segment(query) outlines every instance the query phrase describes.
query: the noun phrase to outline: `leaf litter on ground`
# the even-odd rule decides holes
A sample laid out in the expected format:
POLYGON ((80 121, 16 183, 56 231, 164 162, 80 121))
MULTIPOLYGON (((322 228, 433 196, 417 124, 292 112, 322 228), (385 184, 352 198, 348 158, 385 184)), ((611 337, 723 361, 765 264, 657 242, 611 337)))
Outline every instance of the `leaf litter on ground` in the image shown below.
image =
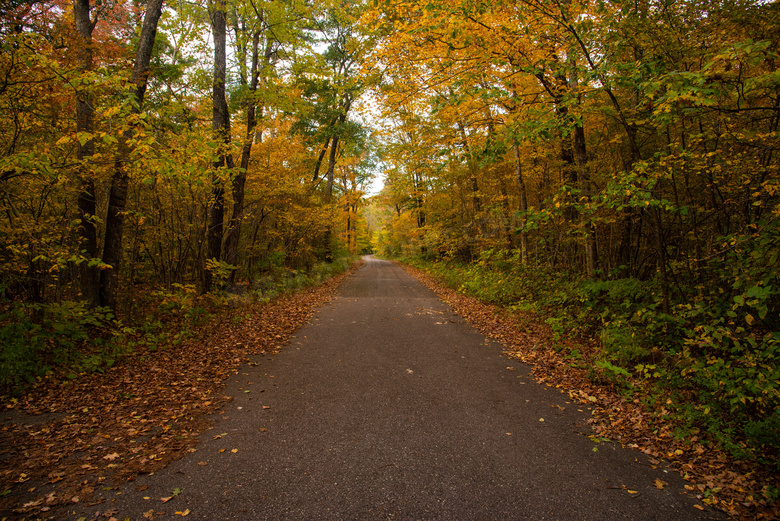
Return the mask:
MULTIPOLYGON (((198 437, 209 425, 206 417, 219 410, 230 398, 221 394, 225 381, 252 354, 278 352, 293 332, 308 321, 317 306, 327 300, 349 272, 321 285, 250 309, 250 318, 237 324, 227 316, 209 327, 214 333, 194 341, 126 359, 102 375, 92 374, 70 382, 44 381, 20 401, 3 403, 12 420, 0 425, 0 441, 6 452, 0 460, 0 518, 52 519, 76 497, 90 504, 94 490, 134 480, 136 475, 154 472, 194 450, 198 437)), ((504 344, 507 355, 531 365, 537 382, 565 390, 571 399, 593 409, 592 426, 599 440, 611 439, 648 455, 650 464, 675 469, 691 484, 685 488, 704 502, 739 519, 780 519, 780 506, 764 497, 764 490, 780 488, 780 479, 771 470, 740 463, 695 437, 682 440, 673 437, 673 426, 655 417, 635 399, 630 400, 608 387, 589 380, 584 370, 571 366, 563 356, 550 347, 551 331, 535 317, 489 305, 445 287, 424 272, 404 266, 407 270, 485 335, 504 344)), ((148 520, 163 513, 151 509, 143 515, 148 520)), ((576 347, 587 354, 587 346, 576 347)))
MULTIPOLYGON (((74 497, 93 506, 93 491, 134 480, 136 475, 152 473, 193 451, 199 436, 209 425, 207 417, 219 410, 230 398, 222 394, 226 379, 251 355, 277 352, 294 332, 312 317, 317 306, 329 300, 341 281, 356 269, 356 264, 351 270, 314 287, 240 310, 246 319, 236 322, 228 311, 211 323, 202 338, 156 350, 152 353, 137 353, 121 361, 103 374, 90 374, 73 381, 44 380, 20 400, 2 403, 4 420, 0 426, 0 443, 5 453, 0 459, 0 519, 55 519, 57 508, 65 508, 74 497)), ((152 509, 145 514, 148 519, 160 514, 152 509)))
MULTIPOLYGON (((770 468, 754 463, 736 461, 715 445, 700 437, 675 438, 672 420, 643 406, 639 395, 635 393, 631 399, 621 395, 610 385, 589 379, 586 369, 573 366, 563 353, 552 348, 552 330, 539 317, 527 312, 511 311, 462 294, 448 287, 424 271, 402 264, 408 272, 433 291, 457 313, 483 334, 501 343, 510 357, 530 365, 537 382, 566 391, 571 399, 592 409, 592 417, 589 422, 600 440, 610 439, 647 454, 650 464, 678 471, 683 478, 691 483, 685 488, 704 503, 725 512, 735 519, 748 520, 780 519, 780 501, 771 497, 771 491, 780 491, 780 476, 770 468)), ((566 341, 570 348, 577 349, 585 357, 595 352, 595 347, 573 338, 566 341)), ((655 482, 654 486, 667 486, 665 482, 655 482)))

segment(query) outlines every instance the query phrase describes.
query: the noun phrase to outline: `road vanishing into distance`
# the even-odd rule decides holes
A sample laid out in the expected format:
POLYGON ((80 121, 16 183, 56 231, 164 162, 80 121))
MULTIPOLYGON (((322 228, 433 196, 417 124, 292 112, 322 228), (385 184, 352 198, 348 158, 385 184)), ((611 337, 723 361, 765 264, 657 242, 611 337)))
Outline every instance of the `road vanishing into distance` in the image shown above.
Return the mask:
POLYGON ((337 296, 275 356, 255 357, 228 382, 225 393, 234 397, 214 419, 216 426, 203 434, 196 451, 154 475, 142 476, 119 491, 105 492, 107 501, 77 514, 89 518, 99 511, 112 513, 118 519, 178 519, 182 513, 189 520, 674 520, 725 519, 718 511, 696 509, 678 474, 651 467, 641 453, 589 439, 589 410, 556 389, 536 384, 528 367, 503 355, 501 346, 481 336, 428 290, 395 264, 367 257, 365 265, 342 285, 337 296), (173 500, 162 503, 176 488, 180 491, 173 500), (669 483, 661 490, 654 485, 656 479, 669 483))

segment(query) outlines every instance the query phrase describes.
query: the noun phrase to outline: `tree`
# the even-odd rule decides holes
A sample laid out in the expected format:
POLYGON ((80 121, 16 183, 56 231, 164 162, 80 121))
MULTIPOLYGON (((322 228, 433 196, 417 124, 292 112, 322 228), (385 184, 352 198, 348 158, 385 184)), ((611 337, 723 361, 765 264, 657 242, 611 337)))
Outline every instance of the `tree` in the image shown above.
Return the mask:
MULTIPOLYGON (((224 182, 220 170, 224 169, 233 170, 234 166, 232 154, 229 149, 231 140, 230 127, 230 118, 226 95, 226 63, 227 9, 225 0, 217 0, 208 7, 214 41, 214 72, 212 90, 212 128, 217 146, 215 159, 212 166, 214 170, 212 177, 212 198, 210 206, 207 238, 207 262, 218 263, 222 260, 222 250, 224 219, 224 182)), ((203 291, 211 291, 213 284, 213 272, 206 267, 203 291)))
MULTIPOLYGON (((111 267, 100 272, 100 304, 116 309, 117 304, 118 283, 123 251, 124 224, 129 178, 127 167, 132 151, 131 141, 134 137, 134 124, 119 137, 117 154, 114 164, 114 170, 111 180, 107 205, 106 223, 102 261, 111 267)), ((132 73, 129 81, 127 106, 131 121, 141 114, 150 72, 150 63, 159 20, 162 13, 163 0, 150 0, 147 4, 136 50, 132 73)))
MULTIPOLYGON (((80 262, 81 270, 80 277, 82 297, 93 306, 100 304, 99 281, 100 273, 93 261, 98 258, 98 246, 96 222, 97 214, 94 179, 89 169, 88 164, 94 154, 95 146, 94 139, 89 137, 84 141, 78 139, 76 157, 80 165, 78 174, 80 187, 77 199, 80 223, 80 232, 85 259, 80 262)), ((84 75, 91 72, 93 65, 92 34, 98 21, 99 11, 91 14, 90 0, 75 0, 73 5, 74 23, 78 37, 76 53, 80 72, 84 75)), ((93 131, 94 109, 88 85, 77 94, 76 107, 76 132, 90 135, 93 131)))

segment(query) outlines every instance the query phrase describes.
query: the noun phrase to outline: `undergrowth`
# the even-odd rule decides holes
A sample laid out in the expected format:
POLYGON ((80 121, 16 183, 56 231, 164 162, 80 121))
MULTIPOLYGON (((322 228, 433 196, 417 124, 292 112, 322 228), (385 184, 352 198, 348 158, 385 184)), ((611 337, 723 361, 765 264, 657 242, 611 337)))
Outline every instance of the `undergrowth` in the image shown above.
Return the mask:
POLYGON ((199 335, 208 329, 207 325, 220 318, 230 308, 232 320, 242 320, 242 314, 235 309, 256 303, 261 303, 323 282, 329 278, 348 269, 353 259, 341 258, 330 263, 318 264, 308 271, 296 271, 278 267, 265 273, 254 282, 229 286, 222 284, 217 291, 200 296, 194 285, 174 284, 169 288, 147 291, 133 302, 132 313, 119 320, 110 309, 102 307, 89 308, 85 303, 68 301, 48 304, 33 304, 0 300, 0 396, 20 397, 33 385, 45 378, 74 379, 85 373, 105 372, 123 358, 135 353, 152 357, 156 351, 180 344, 199 335))

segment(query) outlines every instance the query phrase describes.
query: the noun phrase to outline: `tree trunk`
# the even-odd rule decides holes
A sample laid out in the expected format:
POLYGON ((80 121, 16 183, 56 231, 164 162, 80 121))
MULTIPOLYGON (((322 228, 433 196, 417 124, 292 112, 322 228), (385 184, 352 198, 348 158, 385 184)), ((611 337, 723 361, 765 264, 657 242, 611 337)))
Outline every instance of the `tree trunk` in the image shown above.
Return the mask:
POLYGON ((527 211, 528 209, 526 188, 522 172, 522 164, 519 149, 519 145, 516 140, 513 143, 513 149, 515 161, 515 175, 520 197, 521 227, 520 235, 521 259, 522 264, 527 264, 528 258, 527 227, 527 211))
MULTIPOLYGON (((79 189, 77 200, 79 219, 80 248, 85 258, 79 266, 79 278, 82 298, 91 306, 100 305, 99 292, 99 268, 89 263, 98 257, 97 231, 94 218, 96 213, 95 183, 87 164, 94 154, 94 141, 90 139, 83 144, 77 140, 78 179, 79 189)), ((90 19, 90 0, 74 0, 74 22, 80 40, 77 52, 78 65, 80 72, 85 73, 91 70, 93 65, 92 52, 92 34, 98 18, 90 19)), ((93 132, 94 110, 90 93, 86 90, 78 92, 76 103, 76 132, 93 132)))
POLYGON ((669 277, 667 268, 668 262, 666 252, 666 247, 663 235, 663 226, 660 209, 656 208, 650 210, 650 214, 655 222, 653 223, 657 265, 657 269, 661 276, 662 302, 662 311, 669 316, 670 310, 669 277))
MULTIPOLYGON (((575 159, 578 169, 579 189, 588 202, 590 200, 590 181, 588 169, 585 137, 584 128, 580 125, 575 125, 573 135, 573 146, 575 159)), ((595 273, 597 261, 597 253, 595 237, 595 228, 587 215, 588 221, 583 223, 585 234, 585 243, 586 273, 588 277, 592 278, 595 273)))
MULTIPOLYGON (((102 270, 100 274, 100 304, 116 309, 119 272, 122 258, 122 245, 129 178, 126 167, 132 148, 129 143, 133 136, 132 128, 120 136, 109 192, 103 255, 103 262, 112 268, 102 270)), ((147 4, 130 82, 131 86, 131 114, 140 114, 148 81, 152 51, 156 37, 157 26, 162 12, 163 0, 151 0, 147 4)))
POLYGON ((476 225, 478 235, 484 236, 484 228, 481 214, 482 208, 477 175, 477 167, 474 162, 474 158, 468 141, 468 137, 465 130, 465 126, 462 121, 458 121, 458 128, 461 135, 463 148, 466 150, 468 157, 468 165, 470 176, 468 180, 471 185, 471 194, 473 213, 474 211, 473 221, 476 225))
POLYGON ((336 161, 337 152, 339 141, 339 136, 334 134, 332 141, 329 157, 328 164, 327 177, 326 196, 329 201, 332 197, 334 181, 334 176, 336 161))
POLYGON ((422 174, 413 173, 413 181, 415 190, 414 194, 414 198, 417 217, 417 224, 418 228, 423 228, 426 224, 426 216, 424 206, 423 192, 424 188, 422 174))
MULTIPOLYGON (((232 187, 233 205, 225 247, 225 258, 227 263, 237 267, 238 248, 241 228, 241 222, 244 206, 245 184, 250 161, 252 145, 255 134, 256 120, 256 103, 254 97, 257 90, 259 79, 259 53, 260 31, 253 34, 252 53, 251 78, 249 87, 250 97, 246 104, 246 130, 239 170, 233 179, 232 187)), ((234 282, 237 270, 232 270, 229 281, 234 282)), ((266 51, 266 61, 270 58, 270 54, 266 51)))
POLYGON ((316 183, 319 178, 319 174, 324 157, 328 151, 331 139, 332 137, 328 136, 324 145, 321 150, 315 165, 315 168, 312 180, 312 183, 316 183))
MULTIPOLYGON (((222 261, 222 245, 224 225, 224 186, 218 171, 226 167, 232 169, 234 165, 232 157, 228 150, 230 139, 230 124, 228 108, 226 98, 226 9, 225 0, 217 0, 216 4, 212 4, 210 13, 214 40, 214 73, 212 93, 212 128, 218 144, 218 155, 213 165, 215 172, 212 179, 212 201, 209 213, 209 223, 207 233, 207 259, 222 261)), ((212 291, 213 287, 213 274, 205 269, 204 276, 204 292, 212 291)))

